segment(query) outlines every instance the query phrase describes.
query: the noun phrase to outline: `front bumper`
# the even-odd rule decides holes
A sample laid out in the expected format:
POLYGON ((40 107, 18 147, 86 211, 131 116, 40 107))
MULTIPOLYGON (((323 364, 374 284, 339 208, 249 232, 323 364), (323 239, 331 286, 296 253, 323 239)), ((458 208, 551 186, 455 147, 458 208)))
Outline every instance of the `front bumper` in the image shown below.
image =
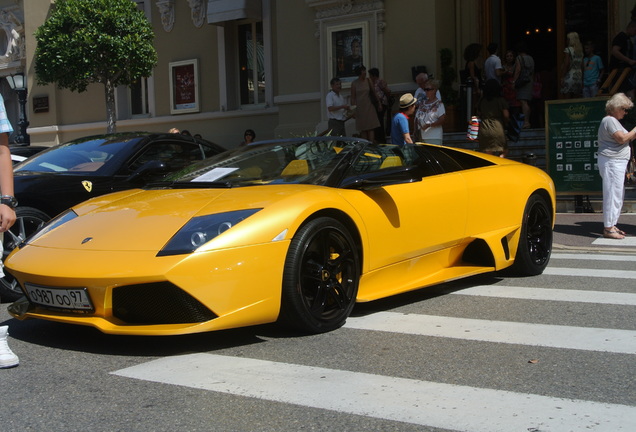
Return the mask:
MULTIPOLYGON (((151 252, 122 252, 58 250, 28 246, 14 254, 7 261, 7 266, 22 286, 28 283, 61 288, 86 287, 95 309, 90 313, 79 313, 45 308, 32 304, 25 298, 11 305, 8 311, 17 319, 37 318, 66 323, 92 326, 105 333, 136 335, 172 335, 202 332, 275 322, 280 310, 282 275, 289 241, 278 241, 264 244, 167 257, 157 257, 151 252), (196 303, 197 312, 184 318, 170 309, 177 309, 176 298, 182 303, 196 303)), ((183 310, 191 310, 189 306, 178 306, 183 310)))

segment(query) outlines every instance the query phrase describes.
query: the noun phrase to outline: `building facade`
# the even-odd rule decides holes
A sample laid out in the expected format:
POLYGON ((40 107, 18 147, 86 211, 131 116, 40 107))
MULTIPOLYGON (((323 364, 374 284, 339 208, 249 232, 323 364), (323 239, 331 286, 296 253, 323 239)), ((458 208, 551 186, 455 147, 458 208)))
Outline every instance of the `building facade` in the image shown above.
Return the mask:
MULTIPOLYGON (((537 0, 520 14, 518 0, 132 0, 145 13, 154 30, 159 61, 151 78, 140 80, 135 86, 119 88, 116 95, 118 131, 140 130, 167 131, 172 128, 184 129, 229 148, 241 143, 244 129, 254 129, 258 139, 283 138, 322 132, 326 124, 325 98, 331 77, 338 76, 343 80, 345 97, 352 78, 351 66, 362 62, 367 68, 376 67, 396 95, 415 90, 412 68, 424 67, 432 76, 441 76, 440 49, 451 49, 456 78, 464 67, 462 55, 465 46, 476 41, 484 46, 495 40, 504 50, 524 38, 531 41, 539 64, 555 80, 544 84, 547 97, 554 97, 565 37, 567 31, 580 31, 585 38, 595 39, 601 52, 606 54, 613 35, 627 25, 634 0, 537 0)), ((103 85, 94 84, 81 94, 59 89, 54 85, 38 86, 34 71, 35 31, 46 19, 54 3, 50 0, 0 0, 0 77, 24 72, 28 86, 26 109, 31 143, 48 145, 87 135, 104 133, 106 129, 106 111, 103 85)), ((19 103, 16 95, 2 78, 0 88, 15 129, 19 114, 19 103)), ((462 110, 458 109, 456 124, 463 128, 462 110)), ((453 83, 455 90, 461 91, 458 80, 453 83)))

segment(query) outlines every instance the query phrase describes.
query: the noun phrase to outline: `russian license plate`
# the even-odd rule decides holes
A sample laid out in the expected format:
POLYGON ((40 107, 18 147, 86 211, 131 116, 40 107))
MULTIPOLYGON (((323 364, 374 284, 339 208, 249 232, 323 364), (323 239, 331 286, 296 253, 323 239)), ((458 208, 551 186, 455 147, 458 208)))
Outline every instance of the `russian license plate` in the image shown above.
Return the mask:
POLYGON ((90 311, 94 310, 93 306, 88 295, 86 288, 54 288, 29 284, 25 284, 27 293, 31 302, 43 306, 69 310, 90 311))

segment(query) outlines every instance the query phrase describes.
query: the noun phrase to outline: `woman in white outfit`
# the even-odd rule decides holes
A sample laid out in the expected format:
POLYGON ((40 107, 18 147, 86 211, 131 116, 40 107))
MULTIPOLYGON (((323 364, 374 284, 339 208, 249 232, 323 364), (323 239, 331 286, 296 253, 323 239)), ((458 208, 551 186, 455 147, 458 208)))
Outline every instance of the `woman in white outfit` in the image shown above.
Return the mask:
POLYGON ((624 196, 624 183, 627 165, 630 157, 630 141, 636 138, 636 127, 628 132, 620 123, 627 111, 633 107, 633 102, 622 93, 617 93, 606 102, 606 115, 601 122, 598 132, 598 163, 603 185, 603 211, 604 229, 603 234, 604 238, 624 239, 626 234, 616 226, 622 209, 624 196))

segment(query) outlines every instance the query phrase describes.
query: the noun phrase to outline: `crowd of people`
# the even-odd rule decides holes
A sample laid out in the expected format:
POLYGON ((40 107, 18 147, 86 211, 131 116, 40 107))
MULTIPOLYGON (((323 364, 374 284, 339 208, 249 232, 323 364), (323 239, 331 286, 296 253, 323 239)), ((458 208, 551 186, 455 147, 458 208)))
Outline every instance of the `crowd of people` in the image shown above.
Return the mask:
MULTIPOLYGON (((532 112, 542 107, 532 101, 544 99, 540 75, 535 70, 535 61, 524 42, 517 44, 514 50, 509 49, 499 58, 499 44, 492 42, 486 48, 487 55, 482 59, 483 45, 471 42, 464 50, 464 67, 459 74, 461 84, 471 95, 470 111, 486 120, 479 142, 481 150, 497 153, 504 157, 507 153, 507 132, 510 127, 529 129, 534 125, 530 122, 543 120, 539 112, 532 112), (497 108, 499 112, 493 114, 493 99, 497 108), (493 144, 495 132, 497 144, 493 144)), ((397 109, 389 87, 376 68, 368 69, 361 63, 354 68, 352 73, 356 78, 350 82, 350 96, 342 95, 342 83, 337 76, 331 82, 331 90, 327 96, 326 101, 329 131, 334 135, 346 135, 345 124, 348 119, 355 118, 355 130, 359 136, 372 141, 384 142, 392 135, 392 119, 397 109)), ((578 33, 571 32, 567 34, 558 87, 559 98, 593 97, 598 94, 607 71, 593 41, 587 41, 582 44, 578 33)), ((423 72, 415 76, 416 87, 413 93, 416 102, 413 114, 408 119, 412 140, 442 144, 447 111, 439 91, 440 83, 423 72)), ((612 42, 610 69, 636 65, 636 52, 627 40, 636 36, 636 21, 632 21, 612 42)), ((636 72, 625 81, 620 90, 631 97, 636 83, 636 72)))
MULTIPOLYGON (((342 80, 335 76, 330 83, 331 89, 326 96, 326 103, 329 134, 346 136, 346 121, 355 117, 355 129, 358 135, 370 141, 385 142, 389 138, 398 142, 421 141, 437 144, 443 144, 444 125, 447 119, 447 112, 440 91, 440 82, 424 72, 417 73, 414 78, 416 87, 412 94, 413 99, 400 99, 399 112, 392 114, 394 100, 389 87, 376 68, 367 69, 362 63, 352 71, 356 78, 350 82, 350 96, 342 95, 342 80), (403 137, 404 120, 409 127, 409 141, 403 137), (398 131, 392 130, 397 125, 398 131)), ((511 50, 507 51, 503 63, 498 54, 498 46, 495 42, 488 45, 488 56, 482 64, 480 60, 482 48, 481 44, 473 43, 466 47, 464 54, 465 66, 460 75, 462 86, 469 80, 473 103, 471 108, 477 115, 485 115, 486 120, 480 141, 482 150, 499 154, 504 158, 507 153, 506 132, 510 118, 525 118, 522 128, 530 128, 530 103, 533 97, 534 61, 523 45, 519 45, 517 54, 511 50), (496 96, 496 106, 502 108, 496 113, 492 112, 492 100, 496 96)))
MULTIPOLYGON (((636 92, 636 6, 631 21, 611 42, 608 69, 597 52, 595 42, 587 40, 583 44, 577 31, 567 33, 556 89, 560 99, 591 98, 603 93, 603 82, 611 71, 616 70, 616 77, 627 68, 618 92, 607 101, 606 116, 602 119, 598 132, 598 165, 602 182, 604 227, 603 237, 620 240, 626 235, 617 225, 623 203, 625 175, 628 162, 635 158, 630 142, 636 138, 636 128, 628 131, 621 122, 633 105, 632 100, 636 92)), ((481 152, 504 157, 508 156, 508 142, 513 135, 511 131, 531 128, 532 101, 543 98, 540 74, 535 71, 535 61, 523 42, 499 56, 498 44, 493 42, 486 47, 487 57, 481 62, 482 44, 469 44, 464 51, 465 66, 460 72, 460 81, 472 98, 469 109, 479 117, 478 145, 481 152)), ((332 90, 327 97, 329 127, 333 135, 346 135, 345 122, 355 116, 356 129, 362 137, 372 141, 384 142, 388 134, 390 143, 400 145, 411 144, 418 141, 443 145, 443 129, 447 115, 443 100, 439 92, 440 82, 421 72, 415 76, 416 89, 411 93, 405 93, 399 99, 399 109, 390 122, 385 124, 385 120, 394 107, 390 90, 376 68, 370 69, 368 78, 365 66, 361 65, 355 69, 356 78, 351 84, 351 104, 340 94, 341 84, 336 77, 332 82, 332 90)))

